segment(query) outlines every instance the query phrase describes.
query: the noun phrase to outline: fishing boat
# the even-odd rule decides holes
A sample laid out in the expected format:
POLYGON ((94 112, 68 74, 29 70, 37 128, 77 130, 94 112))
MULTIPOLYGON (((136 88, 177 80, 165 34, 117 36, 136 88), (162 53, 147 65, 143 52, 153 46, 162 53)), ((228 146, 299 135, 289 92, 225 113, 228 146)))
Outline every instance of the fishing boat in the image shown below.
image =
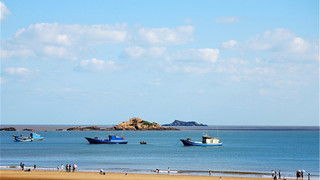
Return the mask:
POLYGON ((147 144, 147 142, 145 141, 140 141, 140 144, 147 144))
POLYGON ((86 140, 91 144, 126 144, 129 142, 123 137, 121 137, 113 135, 109 135, 108 138, 109 139, 99 139, 98 137, 92 138, 85 137, 86 140))
POLYGON ((222 141, 221 143, 220 139, 206 135, 202 136, 202 142, 200 141, 192 141, 192 139, 191 138, 181 139, 180 140, 184 145, 185 146, 222 146, 222 141))
POLYGON ((16 142, 29 142, 36 141, 40 141, 44 139, 45 138, 40 135, 36 133, 30 133, 30 136, 17 135, 13 135, 15 143, 16 142))

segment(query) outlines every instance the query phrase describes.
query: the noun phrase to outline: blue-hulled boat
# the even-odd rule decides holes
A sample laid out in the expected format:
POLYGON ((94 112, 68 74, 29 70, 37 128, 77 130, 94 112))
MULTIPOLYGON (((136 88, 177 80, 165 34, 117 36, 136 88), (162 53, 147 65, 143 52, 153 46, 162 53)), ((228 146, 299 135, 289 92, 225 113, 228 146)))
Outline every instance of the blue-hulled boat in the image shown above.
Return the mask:
POLYGON ((184 139, 180 139, 180 140, 184 145, 185 146, 222 146, 222 141, 221 143, 220 139, 206 135, 205 135, 203 136, 202 137, 202 142, 198 141, 192 141, 192 139, 190 138, 184 139))
POLYGON ((109 139, 99 139, 98 137, 92 138, 85 137, 86 140, 91 144, 126 144, 129 142, 123 137, 121 137, 113 135, 109 135, 108 138, 109 139))
POLYGON ((15 143, 16 142, 29 142, 36 141, 40 141, 44 139, 45 138, 40 135, 36 133, 30 133, 30 136, 26 136, 18 135, 20 136, 16 135, 13 135, 15 143))

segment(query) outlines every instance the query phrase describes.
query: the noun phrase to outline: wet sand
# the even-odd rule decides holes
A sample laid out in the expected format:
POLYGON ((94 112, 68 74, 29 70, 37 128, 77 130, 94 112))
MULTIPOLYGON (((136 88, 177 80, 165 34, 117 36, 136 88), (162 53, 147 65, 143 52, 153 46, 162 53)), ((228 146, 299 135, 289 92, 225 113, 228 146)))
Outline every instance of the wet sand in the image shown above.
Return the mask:
MULTIPOLYGON (((98 180, 102 179, 115 180, 220 180, 220 176, 203 176, 181 175, 175 175, 153 174, 138 174, 128 173, 126 176, 125 173, 106 173, 106 175, 101 175, 97 172, 98 173, 90 172, 68 172, 46 171, 36 171, 26 172, 18 170, 0 170, 0 179, 3 180, 90 180, 98 180)), ((272 179, 270 178, 256 178, 234 177, 221 177, 221 180, 261 180, 272 179)))

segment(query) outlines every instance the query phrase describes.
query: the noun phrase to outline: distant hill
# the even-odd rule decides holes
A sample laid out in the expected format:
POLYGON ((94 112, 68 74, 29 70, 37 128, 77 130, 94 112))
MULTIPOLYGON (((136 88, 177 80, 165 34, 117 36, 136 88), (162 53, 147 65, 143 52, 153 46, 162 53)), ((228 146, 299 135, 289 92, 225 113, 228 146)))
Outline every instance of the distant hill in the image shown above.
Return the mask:
POLYGON ((175 121, 169 124, 163 124, 163 126, 208 126, 208 125, 195 122, 196 121, 190 121, 186 122, 186 121, 175 120, 175 121))

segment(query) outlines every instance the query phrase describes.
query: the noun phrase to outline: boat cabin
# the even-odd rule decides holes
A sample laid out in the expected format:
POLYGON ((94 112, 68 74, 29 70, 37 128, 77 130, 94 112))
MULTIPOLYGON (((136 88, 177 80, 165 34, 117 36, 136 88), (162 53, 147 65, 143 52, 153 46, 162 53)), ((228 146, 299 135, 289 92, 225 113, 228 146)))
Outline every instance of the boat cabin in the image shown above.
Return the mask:
POLYGON ((30 137, 33 139, 43 139, 43 137, 36 133, 30 133, 30 137))
POLYGON ((109 135, 108 138, 109 136, 109 140, 124 140, 124 138, 122 137, 117 136, 113 135, 109 135))
POLYGON ((206 136, 202 136, 202 143, 207 144, 216 144, 220 143, 220 140, 217 138, 215 138, 210 136, 204 135, 206 136))

